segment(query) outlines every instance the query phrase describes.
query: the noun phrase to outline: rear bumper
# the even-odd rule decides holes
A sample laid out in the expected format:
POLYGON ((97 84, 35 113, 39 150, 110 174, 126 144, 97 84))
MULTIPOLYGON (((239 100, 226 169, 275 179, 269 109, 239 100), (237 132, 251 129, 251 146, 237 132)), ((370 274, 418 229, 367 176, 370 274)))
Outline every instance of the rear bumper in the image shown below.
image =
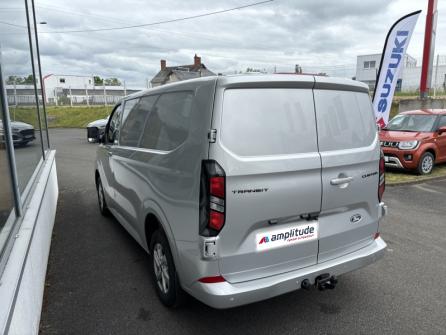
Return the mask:
POLYGON ((341 257, 308 267, 290 272, 265 278, 239 283, 232 284, 228 282, 208 284, 197 282, 190 287, 185 289, 192 295, 199 300, 208 305, 215 308, 229 308, 247 304, 267 299, 299 289, 303 280, 307 279, 314 285, 315 278, 321 274, 326 273, 338 276, 366 266, 373 263, 384 255, 386 244, 383 239, 379 237, 367 246, 354 252, 341 257))

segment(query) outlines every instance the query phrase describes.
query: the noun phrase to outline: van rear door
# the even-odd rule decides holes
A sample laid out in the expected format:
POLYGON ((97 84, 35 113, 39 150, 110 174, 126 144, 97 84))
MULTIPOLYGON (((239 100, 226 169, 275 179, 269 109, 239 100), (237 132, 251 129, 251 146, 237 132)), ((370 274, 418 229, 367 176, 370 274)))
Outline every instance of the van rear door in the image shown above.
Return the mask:
POLYGON ((350 86, 338 84, 332 79, 317 77, 314 92, 317 123, 319 148, 322 162, 322 206, 319 218, 319 249, 318 262, 323 262, 343 255, 361 248, 373 241, 374 234, 378 231, 378 188, 380 148, 372 109, 367 89, 354 84, 350 86))
POLYGON ((214 109, 213 128, 217 129, 216 142, 210 145, 210 159, 216 160, 224 170, 226 175, 226 217, 225 224, 218 237, 219 264, 221 273, 228 282, 241 282, 291 271, 317 263, 318 244, 317 237, 317 221, 312 220, 312 214, 319 214, 321 203, 321 163, 318 151, 313 95, 314 77, 309 77, 298 81, 283 83, 245 83, 243 87, 227 85, 218 89, 214 109))

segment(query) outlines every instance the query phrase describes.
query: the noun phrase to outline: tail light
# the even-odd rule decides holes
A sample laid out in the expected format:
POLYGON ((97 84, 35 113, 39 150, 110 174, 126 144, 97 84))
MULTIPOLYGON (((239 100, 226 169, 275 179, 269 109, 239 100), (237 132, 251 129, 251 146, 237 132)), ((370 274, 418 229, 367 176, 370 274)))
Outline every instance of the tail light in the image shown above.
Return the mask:
POLYGON ((225 224, 225 218, 226 180, 225 173, 221 166, 214 160, 204 160, 202 163, 200 185, 199 214, 199 233, 203 236, 217 236, 225 224))
POLYGON ((199 279, 199 282, 204 283, 217 283, 224 282, 226 281, 224 277, 220 276, 214 276, 210 277, 204 277, 199 279))
POLYGON ((384 155, 382 151, 381 152, 379 164, 379 177, 378 194, 378 198, 379 202, 381 202, 385 189, 385 164, 384 155))

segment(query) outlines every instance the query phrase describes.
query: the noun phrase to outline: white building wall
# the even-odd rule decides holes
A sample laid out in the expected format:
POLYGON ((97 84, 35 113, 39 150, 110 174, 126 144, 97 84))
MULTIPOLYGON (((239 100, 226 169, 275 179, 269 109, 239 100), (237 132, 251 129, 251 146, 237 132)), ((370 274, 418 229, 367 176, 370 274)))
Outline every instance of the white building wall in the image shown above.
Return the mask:
POLYGON ((363 81, 361 82, 375 81, 381 58, 381 54, 375 54, 371 55, 367 55, 357 56, 356 73, 356 80, 363 81), (364 65, 365 62, 375 62, 375 66, 371 68, 372 67, 365 68, 364 65))
POLYGON ((48 102, 49 99, 54 99, 56 92, 65 89, 69 89, 70 87, 73 89, 94 89, 94 80, 93 76, 87 76, 65 75, 61 75, 53 74, 45 77, 44 82, 46 101, 48 102))
MULTIPOLYGON (((414 92, 419 90, 421 74, 421 67, 417 67, 413 68, 407 68, 403 70, 402 83, 402 92, 414 92)), ((432 75, 432 80, 431 87, 434 88, 434 87, 439 91, 445 91, 446 69, 446 65, 438 66, 438 72, 435 65, 433 68, 432 75), (437 70, 437 79, 435 83, 435 74, 437 70)))
MULTIPOLYGON (((363 82, 369 85, 370 89, 374 89, 376 78, 379 68, 381 60, 381 54, 371 54, 369 55, 363 55, 357 56, 356 73, 356 80, 363 82), (370 62, 374 62, 374 66, 370 67, 370 62), (364 65, 369 65, 368 68, 364 65)), ((403 69, 403 73, 405 68, 415 68, 417 63, 416 59, 406 54, 404 58, 403 69)), ((402 79, 403 75, 402 73, 397 79, 402 79)))

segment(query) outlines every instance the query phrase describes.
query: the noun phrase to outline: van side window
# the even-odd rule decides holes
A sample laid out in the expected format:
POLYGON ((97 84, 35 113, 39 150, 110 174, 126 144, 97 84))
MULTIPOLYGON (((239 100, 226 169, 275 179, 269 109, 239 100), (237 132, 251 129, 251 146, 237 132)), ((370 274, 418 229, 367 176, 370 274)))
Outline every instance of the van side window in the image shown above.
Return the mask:
POLYGON ((259 156, 293 154, 317 152, 317 138, 312 89, 266 88, 227 89, 224 94, 221 136, 223 145, 238 156, 259 156))
POLYGON ((140 146, 144 148, 165 151, 169 151, 174 149, 181 145, 187 138, 193 101, 193 92, 175 92, 171 93, 162 94, 151 110, 147 118, 140 146))
POLYGON ((112 113, 111 120, 110 118, 107 134, 107 142, 113 144, 114 144, 118 137, 119 129, 119 125, 121 117, 122 109, 122 105, 118 105, 112 113))
POLYGON ((128 115, 129 115, 129 113, 133 108, 139 101, 139 98, 135 98, 137 99, 133 99, 125 101, 125 103, 123 103, 123 108, 122 119, 121 124, 124 125, 128 115))
POLYGON ((339 150, 357 148, 371 145, 377 133, 372 107, 369 95, 365 93, 331 90, 314 90, 318 132, 319 144, 319 150, 324 151, 339 150))
POLYGON ((120 138, 120 145, 122 146, 137 147, 144 128, 145 121, 153 105, 157 98, 157 96, 148 96, 137 99, 130 100, 125 103, 123 114, 123 121, 121 129, 120 138))

